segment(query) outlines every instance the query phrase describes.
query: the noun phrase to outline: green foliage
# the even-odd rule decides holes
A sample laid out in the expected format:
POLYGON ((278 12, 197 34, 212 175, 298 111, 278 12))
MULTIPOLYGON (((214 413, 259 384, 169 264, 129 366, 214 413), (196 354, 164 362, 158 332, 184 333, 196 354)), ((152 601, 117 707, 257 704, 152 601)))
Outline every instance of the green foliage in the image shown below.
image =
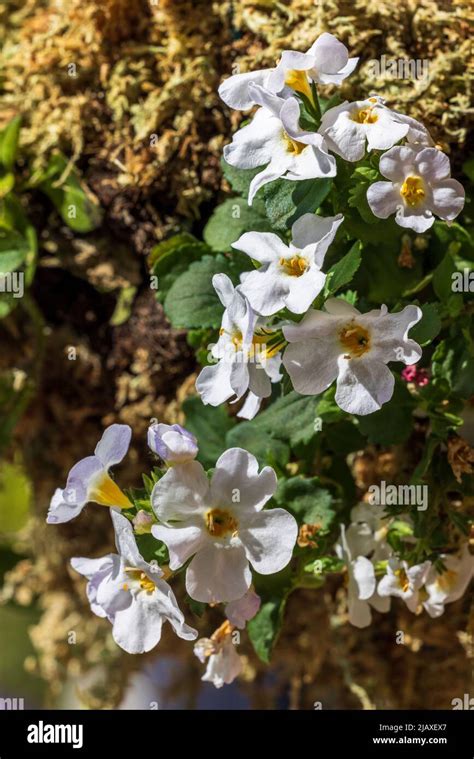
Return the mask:
POLYGON ((388 445, 400 444, 406 441, 410 435, 412 428, 412 413, 416 404, 403 382, 396 382, 394 393, 390 401, 382 406, 380 410, 366 416, 358 417, 359 429, 371 444, 388 445))
POLYGON ((355 242, 347 254, 338 262, 332 266, 327 275, 324 292, 325 296, 332 296, 342 287, 350 283, 359 267, 361 263, 361 253, 362 247, 359 242, 355 242))
POLYGON ((272 227, 269 221, 256 210, 255 206, 249 207, 247 201, 241 198, 233 198, 227 200, 217 207, 207 224, 203 234, 205 242, 215 251, 226 251, 231 249, 232 245, 245 231, 272 232, 272 227))
POLYGON ((439 314, 437 303, 429 303, 421 306, 422 314, 422 318, 410 331, 410 339, 414 340, 422 346, 430 344, 434 338, 438 335, 442 327, 442 323, 439 314))
POLYGON ((199 453, 197 458, 205 468, 213 467, 219 457, 226 447, 226 435, 235 425, 235 420, 227 414, 225 407, 219 407, 205 406, 199 397, 195 396, 185 400, 182 407, 186 417, 186 428, 195 435, 199 442, 199 453))
POLYGON ((152 276, 157 277, 156 296, 159 302, 163 303, 170 288, 179 276, 185 272, 192 262, 199 260, 205 255, 213 253, 211 248, 187 233, 182 233, 159 243, 152 248, 148 261, 152 276))
POLYGON ((281 629, 286 602, 293 585, 291 570, 289 566, 277 574, 266 576, 254 574, 255 589, 262 601, 261 608, 254 618, 247 623, 247 631, 251 642, 258 657, 265 663, 269 663, 272 651, 281 629))
POLYGON ((318 534, 323 535, 329 531, 335 516, 333 505, 333 497, 330 491, 320 486, 320 481, 317 477, 309 478, 297 476, 286 480, 280 480, 275 498, 278 505, 292 513, 299 524, 318 524, 322 528, 318 534))
POLYGON ((6 535, 14 533, 21 529, 26 523, 30 512, 30 508, 32 493, 32 488, 31 483, 24 470, 20 465, 7 462, 3 462, 0 467, 0 534, 6 535))
POLYGON ((331 190, 332 179, 301 180, 296 182, 284 179, 279 179, 264 186, 263 193, 267 217, 273 229, 279 231, 285 231, 291 228, 292 224, 302 215, 309 212, 315 213, 331 190))
POLYGON ((213 274, 226 273, 236 285, 238 282, 239 275, 248 265, 248 256, 235 252, 228 256, 221 254, 213 256, 205 255, 199 260, 194 262, 180 275, 175 279, 166 296, 164 305, 166 313, 172 325, 177 328, 195 329, 200 328, 212 328, 216 329, 220 326, 223 309, 212 285, 213 274))
POLYGON ((227 434, 226 441, 228 446, 239 446, 247 449, 260 459, 283 466, 288 462, 290 446, 309 443, 315 434, 316 403, 315 398, 301 395, 293 391, 274 402, 252 420, 240 423, 227 434))
POLYGON ((47 195, 66 224, 74 231, 80 233, 85 233, 95 230, 102 222, 102 212, 96 199, 83 182, 75 168, 70 166, 65 156, 56 152, 50 159, 45 172, 40 176, 35 178, 36 186, 47 195))

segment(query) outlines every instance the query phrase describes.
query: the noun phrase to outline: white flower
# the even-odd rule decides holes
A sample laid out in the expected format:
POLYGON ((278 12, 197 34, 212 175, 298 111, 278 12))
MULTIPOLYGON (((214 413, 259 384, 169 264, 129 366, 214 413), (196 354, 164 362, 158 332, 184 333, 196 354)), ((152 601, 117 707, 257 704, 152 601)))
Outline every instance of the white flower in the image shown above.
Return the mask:
POLYGON ((296 391, 304 395, 322 394, 337 377, 336 403, 345 411, 352 414, 366 415, 378 410, 392 397, 394 386, 394 377, 386 365, 389 361, 401 361, 408 365, 418 361, 422 353, 420 346, 407 336, 410 328, 420 320, 422 313, 417 306, 407 306, 400 312, 389 314, 386 307, 362 314, 344 300, 332 298, 325 303, 325 311, 310 310, 299 324, 283 327, 284 336, 290 343, 285 350, 283 361, 296 391))
POLYGON ((261 598, 251 589, 249 589, 242 598, 231 602, 226 605, 225 612, 228 619, 233 625, 240 629, 244 629, 247 621, 251 620, 256 615, 260 608, 261 604, 261 598))
POLYGON ((206 671, 204 675, 201 679, 208 682, 212 682, 216 688, 220 688, 225 684, 230 684, 239 675, 242 670, 242 663, 241 659, 237 653, 232 638, 233 626, 228 622, 224 622, 222 626, 215 631, 211 638, 203 638, 198 640, 194 646, 194 653, 202 663, 207 663, 206 671))
POLYGON ((346 531, 346 538, 352 555, 362 555, 367 557, 370 553, 373 562, 379 561, 388 558, 390 549, 385 539, 388 531, 387 516, 382 505, 361 502, 351 510, 351 523, 346 531))
POLYGON ((262 86, 270 92, 275 94, 282 93, 284 97, 294 93, 301 93, 312 99, 310 81, 323 84, 340 84, 356 67, 359 58, 349 58, 347 48, 332 35, 324 32, 313 44, 306 53, 291 51, 284 51, 276 68, 259 70, 252 72, 232 75, 219 86, 219 95, 226 104, 234 109, 245 110, 255 104, 250 87, 252 83, 262 86))
POLYGON ((379 218, 386 218, 395 213, 395 220, 402 227, 412 229, 420 233, 430 228, 434 222, 434 214, 447 221, 452 221, 463 209, 465 194, 462 185, 454 179, 450 178, 450 159, 438 149, 409 146, 403 146, 393 148, 381 157, 379 166, 381 174, 391 181, 374 182, 367 190, 367 199, 372 212, 379 218))
POLYGON ((280 372, 281 358, 279 351, 282 341, 274 331, 265 328, 239 288, 234 289, 231 280, 224 273, 213 276, 213 284, 220 299, 225 308, 218 342, 212 348, 212 356, 219 362, 203 368, 196 381, 196 386, 204 404, 219 405, 232 398, 239 400, 248 392, 247 399, 237 416, 248 419, 253 418, 260 406, 262 398, 268 397, 271 393, 271 382, 278 382, 281 378, 280 372))
POLYGON ((336 553, 346 563, 348 574, 348 584, 347 588, 349 621, 355 626, 361 628, 368 626, 372 620, 371 607, 383 613, 388 612, 390 605, 389 599, 381 598, 376 589, 376 580, 373 562, 364 556, 353 554, 346 537, 344 525, 341 525, 341 535, 340 540, 336 545, 336 553))
POLYGON ((251 585, 252 578, 249 562, 258 573, 266 575, 280 571, 290 562, 297 535, 296 521, 288 512, 279 508, 261 511, 275 491, 277 482, 274 470, 266 466, 259 474, 257 461, 253 455, 239 448, 232 448, 223 453, 217 462, 210 481, 199 462, 190 462, 184 467, 172 467, 154 486, 151 499, 156 516, 165 524, 152 526, 152 534, 168 546, 171 570, 178 569, 194 556, 186 570, 186 590, 193 599, 204 602, 232 601, 241 599, 251 585))
POLYGON ((388 562, 386 575, 380 581, 378 585, 378 594, 383 597, 393 596, 403 599, 410 611, 416 612, 420 602, 420 590, 425 582, 428 573, 432 562, 426 561, 421 564, 409 567, 406 561, 393 557, 388 562))
POLYGON ((399 140, 404 139, 431 144, 431 139, 426 129, 416 120, 391 110, 383 104, 383 100, 376 95, 362 101, 346 102, 330 109, 323 115, 319 132, 323 135, 330 150, 349 161, 354 162, 364 158, 366 146, 368 150, 385 150, 395 145, 399 140))
POLYGON ((224 146, 224 159, 232 166, 243 169, 252 169, 265 166, 252 180, 249 187, 248 204, 252 205, 255 194, 263 185, 282 177, 293 181, 325 177, 332 177, 336 175, 336 163, 334 158, 328 154, 326 145, 322 136, 315 132, 305 132, 299 128, 294 130, 297 119, 295 115, 299 110, 299 104, 293 97, 283 103, 280 98, 276 98, 274 110, 282 106, 278 116, 266 108, 259 108, 250 124, 246 125, 236 132, 230 145, 224 146))
POLYGON ((131 437, 131 428, 127 425, 113 424, 105 430, 101 439, 97 445, 93 456, 86 457, 73 466, 69 473, 65 490, 58 488, 53 495, 47 517, 47 523, 63 523, 69 521, 77 516, 88 502, 93 502, 103 505, 126 509, 134 506, 111 478, 108 472, 110 467, 121 462, 127 452, 131 437))
POLYGON ((324 218, 308 212, 301 217, 292 225, 292 239, 288 247, 275 233, 246 232, 232 246, 248 255, 262 264, 260 268, 245 275, 242 279, 241 291, 248 299, 252 308, 262 315, 269 316, 274 314, 284 307, 297 314, 304 313, 324 286, 326 276, 321 270, 326 252, 343 220, 343 215, 324 218))
POLYGON ((111 514, 114 527, 118 554, 109 554, 99 559, 75 558, 71 559, 71 564, 74 569, 88 579, 87 592, 92 611, 98 616, 107 618, 111 622, 113 638, 120 647, 129 653, 134 654, 147 652, 156 646, 160 639, 163 621, 169 621, 178 636, 186 640, 194 640, 197 636, 197 632, 186 624, 170 586, 162 579, 163 573, 158 566, 147 563, 139 553, 130 521, 118 512, 112 510, 111 514))
POLYGON ((169 464, 174 463, 184 463, 193 459, 196 457, 198 450, 197 440, 189 431, 177 424, 169 425, 161 423, 153 423, 148 429, 148 444, 152 451, 158 455, 162 460, 169 464))
POLYGON ((438 617, 443 613, 445 604, 453 602, 461 598, 473 577, 474 569, 474 559, 469 550, 469 546, 465 544, 459 556, 451 554, 439 556, 446 568, 440 574, 434 565, 429 570, 425 583, 425 587, 428 597, 421 601, 424 607, 432 617, 438 617))

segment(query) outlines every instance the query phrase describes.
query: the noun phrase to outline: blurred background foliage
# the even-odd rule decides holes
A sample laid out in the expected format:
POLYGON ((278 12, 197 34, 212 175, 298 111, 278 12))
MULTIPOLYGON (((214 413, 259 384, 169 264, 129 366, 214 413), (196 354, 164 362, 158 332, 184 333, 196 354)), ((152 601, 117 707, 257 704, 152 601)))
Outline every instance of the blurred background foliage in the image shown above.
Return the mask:
MULTIPOLYGON (((474 61, 471 48, 474 13, 471 0, 278 0, 212 2, 201 0, 4 0, 0 9, 0 93, 0 253, 3 270, 24 272, 26 292, 21 300, 0 293, 0 451, 0 573, 3 579, 0 613, 0 694, 24 697, 28 704, 117 707, 145 661, 125 655, 112 642, 108 626, 89 613, 82 580, 66 570, 70 555, 99 555, 111 547, 110 523, 105 510, 89 508, 77 521, 51 531, 43 521, 53 489, 62 484, 70 465, 93 449, 105 425, 115 421, 132 424, 135 442, 119 476, 132 484, 150 461, 143 435, 151 418, 192 423, 195 361, 183 330, 172 329, 150 284, 149 264, 162 265, 167 250, 155 247, 179 231, 189 249, 189 233, 199 237, 214 209, 230 189, 220 164, 222 149, 243 116, 225 108, 216 95, 218 83, 238 65, 242 71, 272 65, 283 48, 307 49, 321 31, 333 32, 362 61, 355 75, 342 86, 342 95, 351 100, 373 91, 385 95, 389 104, 423 121, 452 160, 455 174, 473 165, 473 103, 474 61), (369 61, 382 57, 429 60, 428 80, 375 78, 369 61), (77 642, 67 642, 72 630, 77 642)), ((474 616, 467 601, 456 602, 440 620, 414 617, 399 605, 376 625, 361 631, 345 625, 344 596, 337 581, 318 593, 300 590, 288 600, 290 623, 283 628, 269 675, 243 645, 246 663, 243 681, 230 698, 219 693, 215 705, 311 707, 318 700, 327 708, 449 708, 450 700, 470 690, 474 616), (406 646, 393 645, 394 630, 406 631, 406 646)), ((138 688, 148 699, 158 682, 166 685, 165 705, 201 706, 200 666, 189 647, 165 637, 157 655, 146 656, 148 690, 140 680, 138 688), (174 662, 172 676, 159 662, 174 662)), ((352 473, 361 492, 380 477, 390 477, 403 466, 404 448, 377 443, 356 454, 352 473)), ((212 612, 192 623, 207 635, 213 624, 212 612)), ((205 241, 213 247, 213 230, 208 226, 205 241)), ((157 272, 166 288, 166 266, 157 272)), ((211 440, 206 450, 211 464, 214 453, 211 440)), ((186 253, 199 258, 203 251, 195 248, 186 253)))

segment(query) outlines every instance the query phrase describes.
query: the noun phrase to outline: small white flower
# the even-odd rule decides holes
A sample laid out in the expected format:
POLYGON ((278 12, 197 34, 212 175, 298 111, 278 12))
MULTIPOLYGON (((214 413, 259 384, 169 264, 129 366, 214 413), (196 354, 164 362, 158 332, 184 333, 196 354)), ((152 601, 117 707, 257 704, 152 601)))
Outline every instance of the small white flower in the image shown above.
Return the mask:
POLYGON ((361 628, 368 626, 372 620, 371 607, 383 613, 388 612, 390 605, 389 599, 383 598, 377 593, 375 572, 373 562, 364 556, 354 554, 347 540, 344 525, 341 525, 341 536, 336 546, 336 553, 345 562, 348 573, 348 584, 347 588, 349 621, 355 626, 361 628))
POLYGON ((260 268, 245 275, 242 279, 241 291, 246 296, 254 310, 265 316, 273 315, 286 306, 292 313, 305 313, 324 286, 326 276, 321 270, 326 252, 343 220, 342 214, 325 218, 309 213, 300 217, 292 226, 292 239, 288 247, 275 233, 246 232, 232 246, 248 255, 262 264, 260 268))
POLYGON ((392 147, 400 140, 405 138, 409 141, 416 142, 432 143, 431 138, 425 128, 416 120, 393 111, 384 105, 383 100, 376 95, 362 101, 346 102, 330 109, 323 115, 319 132, 323 135, 330 150, 349 161, 354 162, 363 158, 366 150, 386 150, 392 147))
POLYGON ((259 70, 231 76, 219 86, 219 96, 230 107, 240 110, 247 110, 255 104, 250 85, 255 84, 262 86, 273 94, 281 94, 287 97, 295 93, 302 93, 311 99, 312 95, 310 86, 310 82, 339 85, 356 67, 359 58, 350 58, 346 47, 331 34, 323 33, 313 44, 306 53, 291 51, 284 51, 276 68, 259 70))
POLYGON ((424 607, 432 617, 439 617, 444 611, 444 605, 455 601, 462 597, 473 576, 474 570, 474 559, 469 550, 469 546, 465 544, 460 554, 441 555, 440 557, 446 569, 440 574, 433 565, 430 569, 425 582, 426 593, 428 597, 421 601, 424 607))
POLYGON ((194 646, 194 652, 198 659, 203 663, 207 663, 207 668, 202 680, 213 683, 216 688, 220 688, 225 684, 230 684, 242 672, 242 662, 240 657, 237 653, 232 638, 233 626, 228 622, 224 622, 222 626, 215 631, 211 638, 203 638, 198 640, 194 646))
POLYGON ((420 602, 420 590, 425 582, 426 578, 431 566, 431 562, 426 561, 421 564, 409 567, 406 561, 403 561, 393 556, 388 562, 386 575, 380 581, 378 585, 378 594, 383 597, 393 596, 403 599, 410 611, 416 612, 420 602))
POLYGON ((198 452, 198 447, 196 438, 187 430, 177 424, 169 425, 161 423, 153 423, 148 429, 148 444, 152 451, 168 464, 183 463, 190 461, 195 458, 198 452))
POLYGON ((381 157, 379 166, 381 174, 391 181, 374 182, 367 190, 367 199, 370 207, 375 216, 384 219, 395 213, 395 220, 402 227, 412 229, 420 233, 430 228, 434 222, 434 215, 451 222, 463 209, 465 194, 462 185, 456 180, 450 177, 450 159, 438 149, 411 146, 393 147, 381 157))
POLYGON ((47 517, 47 523, 62 523, 67 522, 79 515, 86 504, 90 502, 127 509, 133 505, 107 472, 110 467, 121 462, 127 452, 131 437, 131 428, 127 425, 113 424, 105 430, 101 439, 97 445, 93 456, 86 457, 73 466, 69 473, 65 490, 58 488, 53 495, 47 517))
POLYGON ((323 137, 315 132, 305 132, 296 126, 299 115, 299 104, 293 97, 284 102, 279 98, 269 98, 274 103, 273 110, 279 111, 279 115, 263 107, 258 109, 251 123, 238 130, 234 136, 231 144, 224 146, 224 157, 227 163, 237 168, 246 169, 264 167, 252 180, 249 187, 248 204, 252 205, 255 194, 263 185, 282 177, 293 181, 336 176, 336 163, 334 157, 329 155, 323 137))
POLYGON ((351 523, 346 531, 346 538, 352 555, 362 555, 367 557, 370 553, 373 563, 388 558, 390 549, 385 539, 388 531, 388 523, 387 516, 382 505, 361 502, 351 510, 351 523))
POLYGON ((401 361, 408 365, 418 361, 422 353, 420 346, 408 337, 409 329, 419 321, 422 315, 421 309, 415 306, 407 306, 400 312, 389 314, 386 307, 362 314, 344 300, 332 298, 325 303, 325 311, 310 310, 299 324, 283 327, 284 336, 289 342, 283 357, 283 363, 289 374, 295 390, 302 395, 314 395, 324 392, 337 378, 336 402, 345 411, 352 414, 366 415, 378 410, 393 396, 394 378, 386 364, 391 361, 401 361))
POLYGON ((251 589, 249 589, 242 598, 227 604, 225 610, 226 615, 231 624, 240 629, 244 629, 247 621, 251 620, 256 615, 260 608, 261 604, 261 598, 251 589))
POLYGON ((280 370, 281 358, 279 352, 282 342, 274 331, 266 328, 252 308, 239 287, 234 289, 231 280, 224 274, 218 274, 213 277, 213 284, 220 299, 225 308, 222 320, 219 339, 212 349, 212 356, 219 362, 203 368, 196 381, 196 386, 204 404, 219 405, 230 399, 239 400, 248 392, 247 398, 238 416, 247 419, 253 418, 260 406, 261 400, 271 394, 271 383, 281 380, 280 370))
POLYGON ((147 563, 139 553, 130 521, 118 512, 112 510, 111 514, 114 527, 118 554, 109 554, 99 559, 71 558, 71 564, 74 569, 88 579, 87 594, 92 611, 98 616, 106 618, 111 622, 113 638, 122 649, 132 654, 148 652, 160 641, 163 621, 169 621, 178 636, 186 640, 194 640, 197 636, 197 632, 186 624, 170 586, 162 579, 163 573, 159 566, 147 563))
POLYGON ((179 569, 193 556, 186 572, 186 590, 194 600, 212 603, 241 599, 251 585, 252 577, 249 564, 260 574, 272 574, 284 568, 290 560, 297 535, 297 522, 288 512, 279 508, 261 511, 275 491, 277 482, 274 470, 266 466, 259 474, 257 461, 253 455, 239 448, 232 448, 223 453, 217 462, 210 481, 199 462, 190 462, 184 467, 172 467, 154 486, 151 498, 155 514, 163 524, 152 526, 152 534, 168 546, 171 570, 179 569))

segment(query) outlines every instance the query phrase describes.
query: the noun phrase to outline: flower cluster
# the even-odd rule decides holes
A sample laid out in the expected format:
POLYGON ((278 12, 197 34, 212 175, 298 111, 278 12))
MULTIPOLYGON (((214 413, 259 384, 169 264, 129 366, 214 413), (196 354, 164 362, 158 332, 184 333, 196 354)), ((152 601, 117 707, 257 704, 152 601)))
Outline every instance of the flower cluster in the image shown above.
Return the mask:
POLYGON ((243 627, 259 610, 260 599, 252 588, 252 569, 260 575, 271 575, 285 568, 291 560, 298 530, 294 517, 283 508, 264 508, 276 490, 277 480, 274 470, 267 466, 260 471, 256 458, 241 448, 229 449, 220 456, 210 477, 195 458, 198 453, 197 440, 182 426, 153 423, 148 429, 148 444, 162 466, 154 469, 148 493, 127 497, 108 473, 109 466, 120 462, 127 452, 131 436, 130 426, 115 424, 106 429, 93 455, 77 463, 70 472, 66 489, 54 493, 47 519, 49 523, 68 522, 90 501, 109 507, 115 533, 117 553, 94 559, 78 557, 70 559, 72 567, 88 579, 87 595, 93 613, 110 621, 115 642, 129 653, 144 653, 155 647, 160 640, 163 621, 168 621, 178 636, 186 640, 194 640, 198 633, 186 623, 175 596, 167 580, 184 573, 187 593, 196 602, 225 605, 226 624, 214 636, 196 643, 196 655, 210 659, 205 679, 211 679, 217 687, 231 680, 240 670, 240 660, 231 641, 231 631, 243 627), (157 540, 151 555, 167 556, 162 567, 155 558, 144 558, 139 547, 140 536, 149 533, 157 540))
MULTIPOLYGON (((259 267, 242 273, 236 289, 224 274, 214 276, 213 284, 225 309, 218 343, 212 349, 213 365, 203 368, 196 385, 204 403, 214 405, 247 397, 239 415, 250 420, 258 411, 262 400, 271 394, 271 384, 280 381, 282 363, 297 393, 319 395, 337 379, 336 401, 344 411, 362 416, 375 412, 392 397, 395 379, 386 365, 391 362, 415 363, 421 358, 421 349, 407 334, 422 317, 421 309, 413 305, 389 315, 386 307, 362 314, 343 299, 328 298, 321 309, 329 279, 323 269, 326 255, 336 237, 345 237, 345 216, 340 212, 328 217, 305 212, 294 221, 289 241, 272 232, 246 232, 232 243, 233 248, 244 253, 259 267), (289 314, 304 315, 303 321, 289 321, 289 314)), ((220 96, 229 107, 242 110, 258 106, 251 122, 240 129, 224 151, 225 162, 237 169, 256 170, 249 187, 248 204, 252 204, 261 187, 281 178, 295 182, 336 178, 339 162, 363 162, 371 152, 377 155, 378 173, 390 181, 372 181, 366 190, 366 201, 374 217, 385 219, 394 213, 396 223, 422 233, 434 223, 434 215, 451 222, 464 206, 463 186, 450 177, 449 158, 436 148, 426 128, 414 119, 390 109, 379 95, 323 109, 318 85, 338 85, 354 70, 358 59, 349 57, 346 47, 331 34, 322 34, 306 53, 284 51, 276 68, 231 76, 219 87, 220 96)))
POLYGON ((397 556, 387 539, 390 532, 403 534, 406 541, 414 542, 410 518, 406 515, 398 518, 398 522, 388 516, 381 505, 362 503, 351 510, 351 522, 348 528, 341 526, 341 535, 336 547, 336 551, 346 566, 348 577, 348 613, 350 622, 357 627, 367 627, 371 621, 371 608, 381 612, 389 612, 391 596, 402 599, 411 612, 417 613, 424 609, 433 619, 443 614, 445 605, 461 598, 474 575, 474 559, 466 542, 456 554, 439 554, 436 563, 426 560, 418 564, 409 564, 397 556))

